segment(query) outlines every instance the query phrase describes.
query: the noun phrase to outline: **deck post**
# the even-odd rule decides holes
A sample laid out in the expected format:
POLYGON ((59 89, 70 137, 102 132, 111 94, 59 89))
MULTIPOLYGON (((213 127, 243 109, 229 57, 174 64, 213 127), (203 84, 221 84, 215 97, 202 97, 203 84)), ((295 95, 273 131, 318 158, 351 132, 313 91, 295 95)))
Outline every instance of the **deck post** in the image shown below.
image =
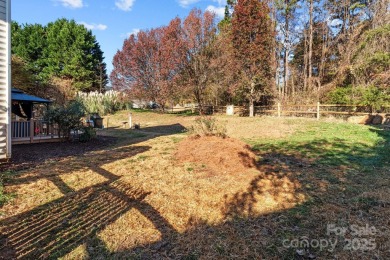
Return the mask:
POLYGON ((30 135, 30 143, 33 143, 34 141, 34 120, 32 117, 30 120, 30 131, 29 129, 30 135))

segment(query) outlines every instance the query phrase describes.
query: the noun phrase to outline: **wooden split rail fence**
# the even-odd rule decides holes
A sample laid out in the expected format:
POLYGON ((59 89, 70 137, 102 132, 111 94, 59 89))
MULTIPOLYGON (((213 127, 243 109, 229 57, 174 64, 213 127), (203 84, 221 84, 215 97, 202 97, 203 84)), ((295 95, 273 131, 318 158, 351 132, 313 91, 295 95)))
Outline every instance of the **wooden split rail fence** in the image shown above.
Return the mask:
MULTIPOLYGON (((322 104, 318 102, 317 104, 301 105, 287 105, 279 103, 272 106, 255 106, 255 115, 271 115, 280 117, 283 116, 294 116, 313 117, 318 119, 322 116, 336 116, 340 117, 361 116, 379 113, 390 115, 390 105, 386 106, 382 106, 379 110, 375 110, 375 113, 373 113, 371 108, 369 106, 351 105, 327 104, 322 104)), ((227 106, 205 106, 205 111, 209 114, 226 114, 227 106)), ((181 113, 189 111, 193 112, 198 110, 198 106, 189 106, 187 107, 176 107, 166 110, 170 113, 181 113)), ((241 106, 234 106, 234 114, 243 115, 249 114, 247 107, 241 106)))

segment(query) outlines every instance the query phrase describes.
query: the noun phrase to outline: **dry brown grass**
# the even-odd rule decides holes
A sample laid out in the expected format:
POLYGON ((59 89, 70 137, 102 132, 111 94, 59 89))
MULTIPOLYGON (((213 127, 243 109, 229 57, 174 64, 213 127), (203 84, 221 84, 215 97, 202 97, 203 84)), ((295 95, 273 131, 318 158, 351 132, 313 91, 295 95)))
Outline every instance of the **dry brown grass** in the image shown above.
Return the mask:
MULTIPOLYGON (((111 128, 99 132, 99 135, 117 136, 118 140, 110 146, 54 161, 43 162, 36 167, 17 172, 7 183, 6 190, 15 194, 16 198, 1 208, 0 225, 0 258, 17 258, 108 259, 149 258, 224 259, 260 258, 275 259, 305 259, 311 254, 319 258, 351 259, 356 257, 385 259, 389 254, 389 189, 388 166, 378 167, 372 177, 353 170, 351 165, 335 165, 313 164, 314 159, 306 159, 290 150, 283 152, 265 143, 252 144, 257 153, 247 150, 251 162, 240 166, 241 172, 225 171, 209 156, 203 161, 199 157, 194 161, 178 160, 176 154, 185 141, 186 134, 181 131, 192 124, 194 117, 143 113, 135 113, 132 121, 141 123, 141 130, 127 130, 121 126, 127 115, 123 112, 110 117, 111 128), (312 248, 303 253, 293 248, 284 248, 281 241, 306 236, 312 239, 326 238, 326 223, 334 223, 343 227, 352 224, 363 226, 367 223, 381 231, 375 236, 377 249, 373 251, 347 251, 340 246, 333 252, 312 248)), ((294 121, 290 119, 219 117, 220 121, 227 121, 228 135, 245 140, 282 140, 317 123, 310 120, 298 119, 294 121)), ((213 139, 210 152, 229 148, 213 139)), ((310 151, 328 148, 315 143, 310 151)))

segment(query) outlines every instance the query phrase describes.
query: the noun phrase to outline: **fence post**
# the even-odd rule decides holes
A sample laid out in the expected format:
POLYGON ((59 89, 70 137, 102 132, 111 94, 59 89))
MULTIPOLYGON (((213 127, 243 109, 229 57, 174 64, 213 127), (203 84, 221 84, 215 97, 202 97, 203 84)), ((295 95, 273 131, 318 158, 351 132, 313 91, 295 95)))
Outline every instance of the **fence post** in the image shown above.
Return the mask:
POLYGON ((129 113, 129 129, 132 129, 132 113, 129 113))
POLYGON ((34 120, 32 117, 30 120, 30 143, 33 143, 34 135, 34 129, 35 131, 34 126, 34 120))
POLYGON ((281 117, 281 106, 280 102, 278 102, 277 107, 278 117, 281 117))
POLYGON ((317 120, 321 119, 320 118, 320 102, 317 102, 317 120))

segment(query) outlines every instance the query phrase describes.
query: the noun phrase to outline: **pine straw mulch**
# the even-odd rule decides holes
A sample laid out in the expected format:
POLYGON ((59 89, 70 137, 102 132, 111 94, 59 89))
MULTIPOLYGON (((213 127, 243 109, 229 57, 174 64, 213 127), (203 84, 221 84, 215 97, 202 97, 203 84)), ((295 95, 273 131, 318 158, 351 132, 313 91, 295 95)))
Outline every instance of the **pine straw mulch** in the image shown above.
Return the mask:
POLYGON ((201 137, 197 136, 192 136, 182 141, 179 146, 175 155, 179 162, 187 162, 200 164, 209 169, 213 173, 223 174, 226 173, 232 174, 233 173, 240 174, 251 168, 255 168, 257 157, 248 145, 236 139, 230 138, 228 137, 221 139, 221 137, 211 136, 205 136, 201 137))

